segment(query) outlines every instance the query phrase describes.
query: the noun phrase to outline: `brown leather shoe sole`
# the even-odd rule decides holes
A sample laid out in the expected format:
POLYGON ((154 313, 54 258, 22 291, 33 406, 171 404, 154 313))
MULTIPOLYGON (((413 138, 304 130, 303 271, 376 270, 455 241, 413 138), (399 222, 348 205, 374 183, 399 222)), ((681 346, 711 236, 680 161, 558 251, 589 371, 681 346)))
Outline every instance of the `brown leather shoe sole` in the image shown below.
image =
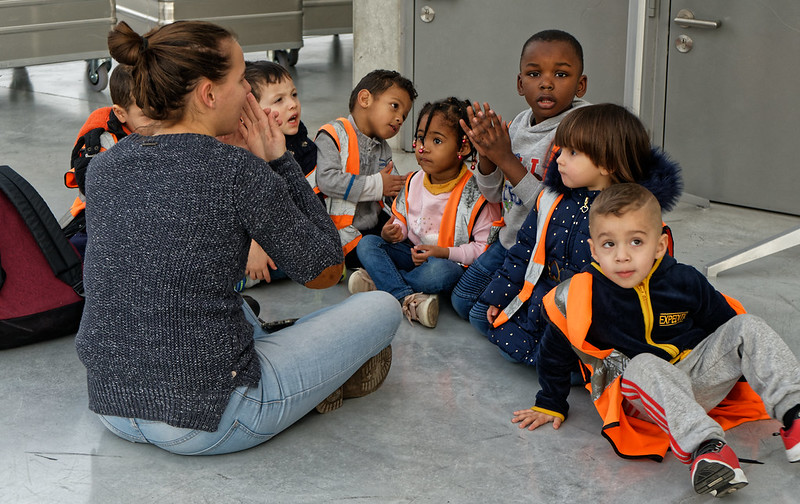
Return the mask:
POLYGON ((316 411, 324 414, 341 407, 343 399, 363 397, 377 390, 385 380, 391 367, 392 355, 391 344, 376 355, 372 357, 367 361, 338 389, 315 407, 316 411))

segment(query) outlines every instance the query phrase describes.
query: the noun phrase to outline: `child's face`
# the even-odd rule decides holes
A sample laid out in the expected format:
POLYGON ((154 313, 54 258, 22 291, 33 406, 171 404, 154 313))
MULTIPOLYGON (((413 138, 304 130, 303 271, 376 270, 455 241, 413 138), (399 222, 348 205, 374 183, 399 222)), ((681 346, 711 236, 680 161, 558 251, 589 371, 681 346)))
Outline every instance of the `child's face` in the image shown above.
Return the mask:
POLYGON ((563 183, 570 188, 578 188, 585 187, 590 190, 601 190, 607 188, 611 183, 609 173, 605 168, 596 166, 587 155, 574 149, 565 148, 561 148, 557 160, 558 168, 562 178, 563 183))
POLYGON ((145 115, 140 107, 133 103, 126 110, 126 115, 127 117, 126 124, 132 132, 142 133, 142 130, 146 130, 153 122, 153 120, 145 115))
POLYGON ((412 106, 412 101, 408 93, 402 88, 394 84, 377 96, 366 90, 361 90, 358 95, 356 106, 360 108, 365 112, 364 116, 365 120, 358 126, 366 136, 380 138, 386 140, 396 135, 406 118, 412 106))
POLYGON ((462 141, 463 137, 458 137, 458 132, 453 125, 447 122, 442 115, 437 113, 433 117, 427 131, 424 129, 428 119, 428 114, 421 117, 415 136, 416 143, 415 152, 416 159, 421 169, 430 176, 431 182, 436 183, 443 183, 454 179, 460 172, 463 161, 458 158, 459 154, 463 156, 469 153, 468 143, 462 141))
POLYGON ((148 135, 150 128, 154 125, 155 121, 144 114, 141 108, 133 102, 126 108, 116 105, 113 106, 114 113, 121 123, 125 125, 127 129, 133 133, 148 135))
POLYGON ((293 135, 297 134, 300 123, 301 105, 298 97, 298 93, 292 79, 284 79, 276 83, 263 85, 260 86, 260 96, 259 105, 264 109, 269 108, 273 112, 278 112, 278 118, 281 123, 280 129, 286 135, 293 135))
POLYGON ((613 214, 593 215, 590 225, 591 236, 589 240, 592 256, 599 265, 607 278, 623 288, 633 288, 643 281, 650 272, 656 260, 663 257, 667 249, 667 237, 662 232, 661 225, 655 221, 645 208, 629 211, 619 216, 613 214))
POLYGON ((586 93, 587 77, 583 75, 579 58, 570 44, 560 41, 534 41, 526 46, 520 61, 520 72, 517 79, 517 88, 520 96, 524 96, 533 113, 536 123, 558 115, 569 107, 575 97, 581 97, 586 93))

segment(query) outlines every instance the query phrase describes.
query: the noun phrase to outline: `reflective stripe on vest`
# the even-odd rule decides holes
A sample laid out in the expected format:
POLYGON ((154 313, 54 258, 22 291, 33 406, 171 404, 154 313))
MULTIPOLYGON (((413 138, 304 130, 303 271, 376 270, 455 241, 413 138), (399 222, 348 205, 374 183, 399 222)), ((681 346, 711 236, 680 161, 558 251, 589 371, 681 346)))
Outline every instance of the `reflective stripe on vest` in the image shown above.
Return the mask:
POLYGON ((321 192, 318 187, 317 185, 316 178, 316 167, 309 172, 309 173, 305 175, 305 178, 312 188, 315 194, 319 194, 321 192))
POLYGON ((498 327, 508 321, 529 298, 544 269, 546 255, 545 240, 547 227, 552 217, 552 213, 564 195, 547 188, 540 192, 536 203, 537 219, 536 243, 525 274, 523 288, 520 292, 495 319, 493 326, 498 327))
MULTIPOLYGON (((623 408, 623 396, 621 390, 621 379, 629 358, 615 349, 600 350, 585 340, 592 321, 592 273, 584 272, 575 275, 550 291, 543 299, 543 307, 550 322, 566 337, 583 364, 591 372, 591 378, 586 387, 603 422, 602 434, 611 444, 618 455, 628 458, 649 458, 661 461, 669 448, 669 437, 659 426, 646 420, 627 416, 623 408)), ((747 421, 769 418, 760 398, 746 382, 738 382, 723 401, 708 413, 726 430, 747 421)), ((741 303, 726 296, 734 310, 740 313, 741 303)))
MULTIPOLYGON (((464 170, 464 174, 461 179, 452 190, 445 207, 440 224, 437 245, 446 248, 460 246, 470 242, 475 222, 486 202, 480 191, 474 178, 469 170, 464 170)), ((408 204, 407 196, 412 177, 419 173, 425 174, 420 170, 409 174, 406 179, 404 188, 395 199, 392 206, 392 213, 407 226, 408 204)))
POLYGON ((360 161, 357 136, 355 130, 349 120, 340 117, 332 123, 323 125, 320 129, 330 135, 334 140, 340 153, 340 159, 343 173, 351 174, 350 184, 343 198, 327 197, 325 201, 328 212, 338 230, 343 249, 345 255, 354 249, 361 237, 361 233, 353 226, 356 204, 346 200, 355 177, 359 175, 360 161))

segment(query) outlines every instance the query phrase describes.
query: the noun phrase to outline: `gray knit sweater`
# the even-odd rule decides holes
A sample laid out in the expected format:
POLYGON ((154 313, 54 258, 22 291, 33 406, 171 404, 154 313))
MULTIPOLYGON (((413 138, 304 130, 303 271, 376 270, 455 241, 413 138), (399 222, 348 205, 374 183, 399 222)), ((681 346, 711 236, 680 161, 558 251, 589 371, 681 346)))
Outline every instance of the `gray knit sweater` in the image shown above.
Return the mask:
POLYGON ((251 236, 293 280, 304 284, 343 259, 338 233, 290 153, 268 164, 243 149, 229 146, 205 135, 185 134, 144 137, 133 134, 94 159, 87 169, 86 183, 88 240, 84 269, 86 304, 76 341, 77 353, 87 369, 90 409, 100 414, 162 421, 174 426, 215 431, 234 387, 259 383, 261 372, 253 344, 253 330, 243 317, 240 298, 232 286, 243 277, 251 236))

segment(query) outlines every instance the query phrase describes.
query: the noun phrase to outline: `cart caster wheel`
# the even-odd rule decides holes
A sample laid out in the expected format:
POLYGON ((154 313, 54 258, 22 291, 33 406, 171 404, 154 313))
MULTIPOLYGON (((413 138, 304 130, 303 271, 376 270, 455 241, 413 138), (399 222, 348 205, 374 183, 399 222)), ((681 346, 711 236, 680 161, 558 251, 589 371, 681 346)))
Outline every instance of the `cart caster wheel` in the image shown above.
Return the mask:
POLYGON ((273 61, 278 64, 288 69, 290 65, 289 60, 289 55, 287 51, 283 50, 275 50, 273 53, 273 61))
POLYGON ((294 48, 289 51, 288 56, 288 63, 290 66, 294 66, 297 64, 299 57, 299 48, 294 48))
POLYGON ((98 64, 98 60, 91 60, 87 62, 87 81, 90 89, 98 92, 103 90, 107 87, 109 80, 109 72, 111 65, 111 60, 105 60, 98 64))

